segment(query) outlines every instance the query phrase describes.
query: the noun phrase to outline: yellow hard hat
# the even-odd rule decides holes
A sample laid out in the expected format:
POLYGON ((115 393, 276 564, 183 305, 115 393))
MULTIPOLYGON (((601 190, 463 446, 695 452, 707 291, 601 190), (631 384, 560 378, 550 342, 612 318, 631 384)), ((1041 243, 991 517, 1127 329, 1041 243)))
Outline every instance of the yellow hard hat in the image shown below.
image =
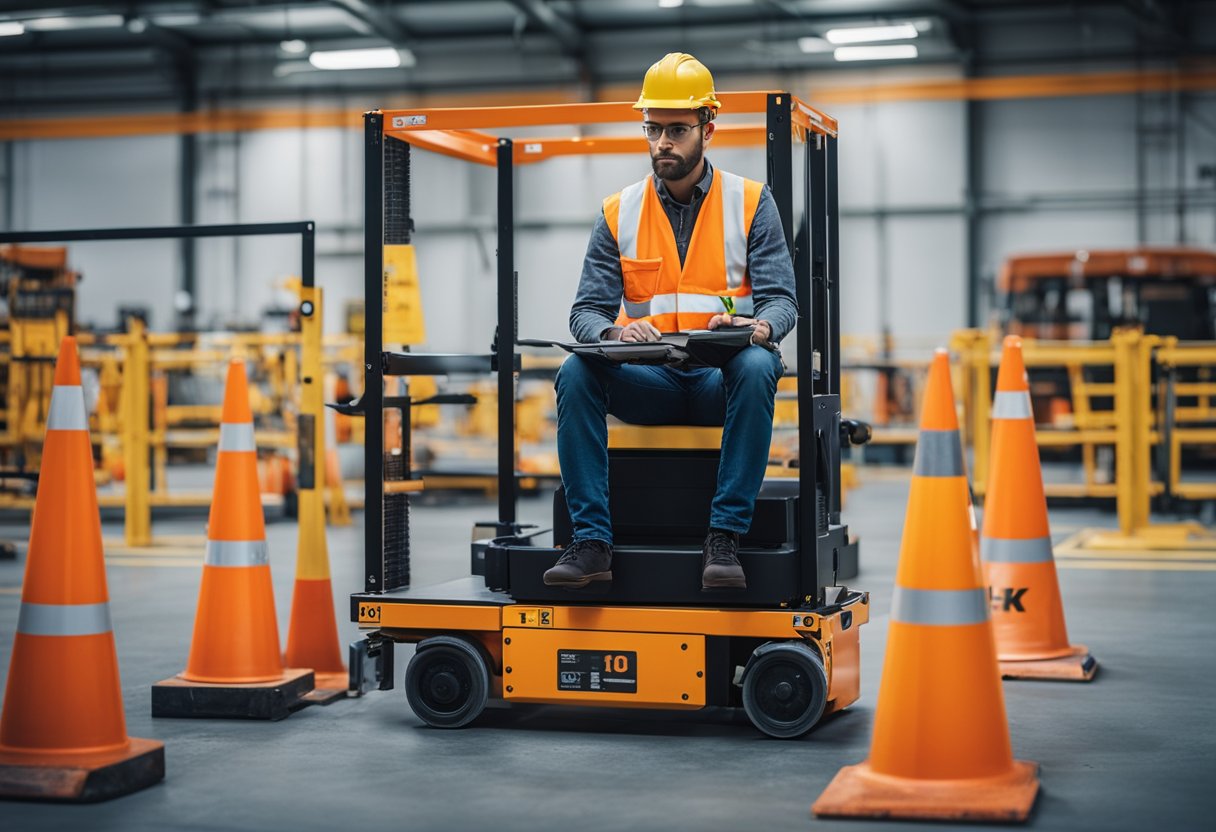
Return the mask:
POLYGON ((716 110, 722 105, 715 95, 713 78, 709 70, 693 56, 685 53, 669 53, 649 68, 645 76, 641 93, 633 109, 697 109, 706 107, 716 110))

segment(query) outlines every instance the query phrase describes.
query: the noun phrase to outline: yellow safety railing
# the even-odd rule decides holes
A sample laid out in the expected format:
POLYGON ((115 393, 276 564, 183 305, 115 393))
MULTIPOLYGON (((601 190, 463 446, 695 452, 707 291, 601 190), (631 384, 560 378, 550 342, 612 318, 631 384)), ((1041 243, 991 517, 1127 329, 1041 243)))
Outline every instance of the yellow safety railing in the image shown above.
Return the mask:
MULTIPOLYGON (((1081 483, 1044 483, 1047 496, 1115 498, 1119 520, 1118 533, 1087 533, 1085 544, 1095 549, 1134 546, 1150 549, 1205 545, 1207 536, 1197 524, 1151 524, 1152 498, 1165 492, 1182 499, 1216 499, 1216 483, 1194 483, 1182 481, 1182 447, 1216 443, 1216 418, 1216 344, 1179 344, 1176 339, 1144 334, 1140 329, 1120 329, 1106 342, 1047 342, 1024 339, 1023 354, 1028 370, 1056 368, 1068 378, 1070 412, 1054 413, 1051 426, 1035 429, 1039 448, 1080 448, 1084 477, 1081 483), (1096 458, 1100 448, 1113 449, 1114 477, 1104 477, 1096 458), (1155 477, 1152 453, 1160 446, 1167 454, 1155 477)), ((993 372, 1000 360, 993 339, 984 331, 964 330, 954 335, 951 348, 958 354, 965 440, 973 450, 973 486, 978 497, 984 495, 991 463, 989 441, 993 372)), ((1033 377, 1030 389, 1040 412, 1043 408, 1033 377)))
POLYGON ((1216 343, 1180 344, 1172 339, 1154 353, 1159 369, 1159 406, 1163 416, 1162 440, 1166 449, 1167 494, 1186 500, 1216 500, 1216 482, 1183 482, 1183 450, 1185 446, 1216 448, 1216 343))

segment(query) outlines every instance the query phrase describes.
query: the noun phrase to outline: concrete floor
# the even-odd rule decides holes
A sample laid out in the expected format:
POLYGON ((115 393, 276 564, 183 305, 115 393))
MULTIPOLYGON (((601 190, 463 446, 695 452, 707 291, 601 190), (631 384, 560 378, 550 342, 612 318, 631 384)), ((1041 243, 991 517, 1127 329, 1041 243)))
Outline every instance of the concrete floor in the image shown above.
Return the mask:
MULTIPOLYGON (((891 828, 889 823, 812 821, 808 808, 839 768, 867 756, 907 486, 906 475, 863 472, 863 487, 851 494, 846 517, 863 539, 862 573, 854 585, 872 591, 874 616, 862 633, 863 697, 800 741, 770 741, 732 713, 681 714, 581 711, 534 707, 490 712, 461 732, 422 728, 399 689, 301 711, 278 723, 151 719, 149 685, 182 670, 188 650, 202 548, 177 545, 150 556, 125 554, 111 546, 108 575, 130 734, 166 742, 167 779, 160 785, 109 803, 81 807, 0 802, 0 829, 15 830, 76 828, 137 830, 472 829, 705 829, 891 828)), ((1071 639, 1088 645, 1102 666, 1092 685, 1007 681, 1004 686, 1015 755, 1042 765, 1042 792, 1029 826, 1041 830, 1210 829, 1216 808, 1216 619, 1210 603, 1216 588, 1212 560, 1160 568, 1136 559, 1129 563, 1060 561, 1071 639)), ((414 583, 436 582, 466 573, 470 524, 493 516, 493 504, 469 501, 459 505, 414 505, 414 583)), ((0 672, 6 672, 17 615, 27 527, 10 516, 0 537, 22 541, 21 560, 0 563, 0 672)), ((355 526, 329 532, 337 608, 343 612, 346 593, 361 588, 361 514, 355 526)), ((296 535, 294 526, 281 521, 268 526, 280 621, 286 626, 292 584, 296 535)), ((1091 510, 1052 511, 1057 541, 1084 525, 1114 525, 1114 517, 1091 510)), ((157 517, 153 531, 162 536, 202 534, 202 516, 157 517)), ((521 519, 545 522, 548 501, 534 497, 521 505, 521 519)), ((344 641, 359 637, 353 624, 339 621, 344 641)), ((106 522, 106 537, 120 537, 121 522, 106 522)))

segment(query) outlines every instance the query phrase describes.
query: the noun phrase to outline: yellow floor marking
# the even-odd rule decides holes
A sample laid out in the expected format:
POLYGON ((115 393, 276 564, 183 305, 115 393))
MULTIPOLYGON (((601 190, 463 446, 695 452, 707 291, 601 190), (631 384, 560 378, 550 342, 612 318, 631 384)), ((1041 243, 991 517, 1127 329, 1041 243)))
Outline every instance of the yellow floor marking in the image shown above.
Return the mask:
POLYGON ((1058 568, 1077 569, 1155 571, 1216 571, 1216 562, 1171 562, 1149 561, 1108 561, 1087 560, 1083 561, 1057 561, 1058 568))
POLYGON ((1057 549, 1055 554, 1057 561, 1067 559, 1159 559, 1163 561, 1211 561, 1216 562, 1216 552, 1208 551, 1162 550, 1115 550, 1105 551, 1066 549, 1057 549))
POLYGON ((142 548, 118 547, 107 547, 105 551, 108 560, 114 557, 149 558, 186 558, 201 559, 204 554, 203 547, 179 548, 164 547, 142 548))
POLYGON ((138 567, 165 567, 198 568, 201 559, 197 561, 180 558, 168 558, 162 559, 150 557, 132 558, 106 558, 106 564, 113 566, 138 567))

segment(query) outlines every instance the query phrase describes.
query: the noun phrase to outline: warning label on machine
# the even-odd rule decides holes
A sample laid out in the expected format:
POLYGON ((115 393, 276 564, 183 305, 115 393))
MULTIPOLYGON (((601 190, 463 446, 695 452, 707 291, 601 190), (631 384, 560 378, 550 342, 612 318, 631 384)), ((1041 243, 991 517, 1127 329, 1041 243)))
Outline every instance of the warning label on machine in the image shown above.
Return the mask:
POLYGON ((558 676, 557 685, 559 690, 616 693, 637 693, 637 653, 633 651, 611 651, 558 650, 558 676))

